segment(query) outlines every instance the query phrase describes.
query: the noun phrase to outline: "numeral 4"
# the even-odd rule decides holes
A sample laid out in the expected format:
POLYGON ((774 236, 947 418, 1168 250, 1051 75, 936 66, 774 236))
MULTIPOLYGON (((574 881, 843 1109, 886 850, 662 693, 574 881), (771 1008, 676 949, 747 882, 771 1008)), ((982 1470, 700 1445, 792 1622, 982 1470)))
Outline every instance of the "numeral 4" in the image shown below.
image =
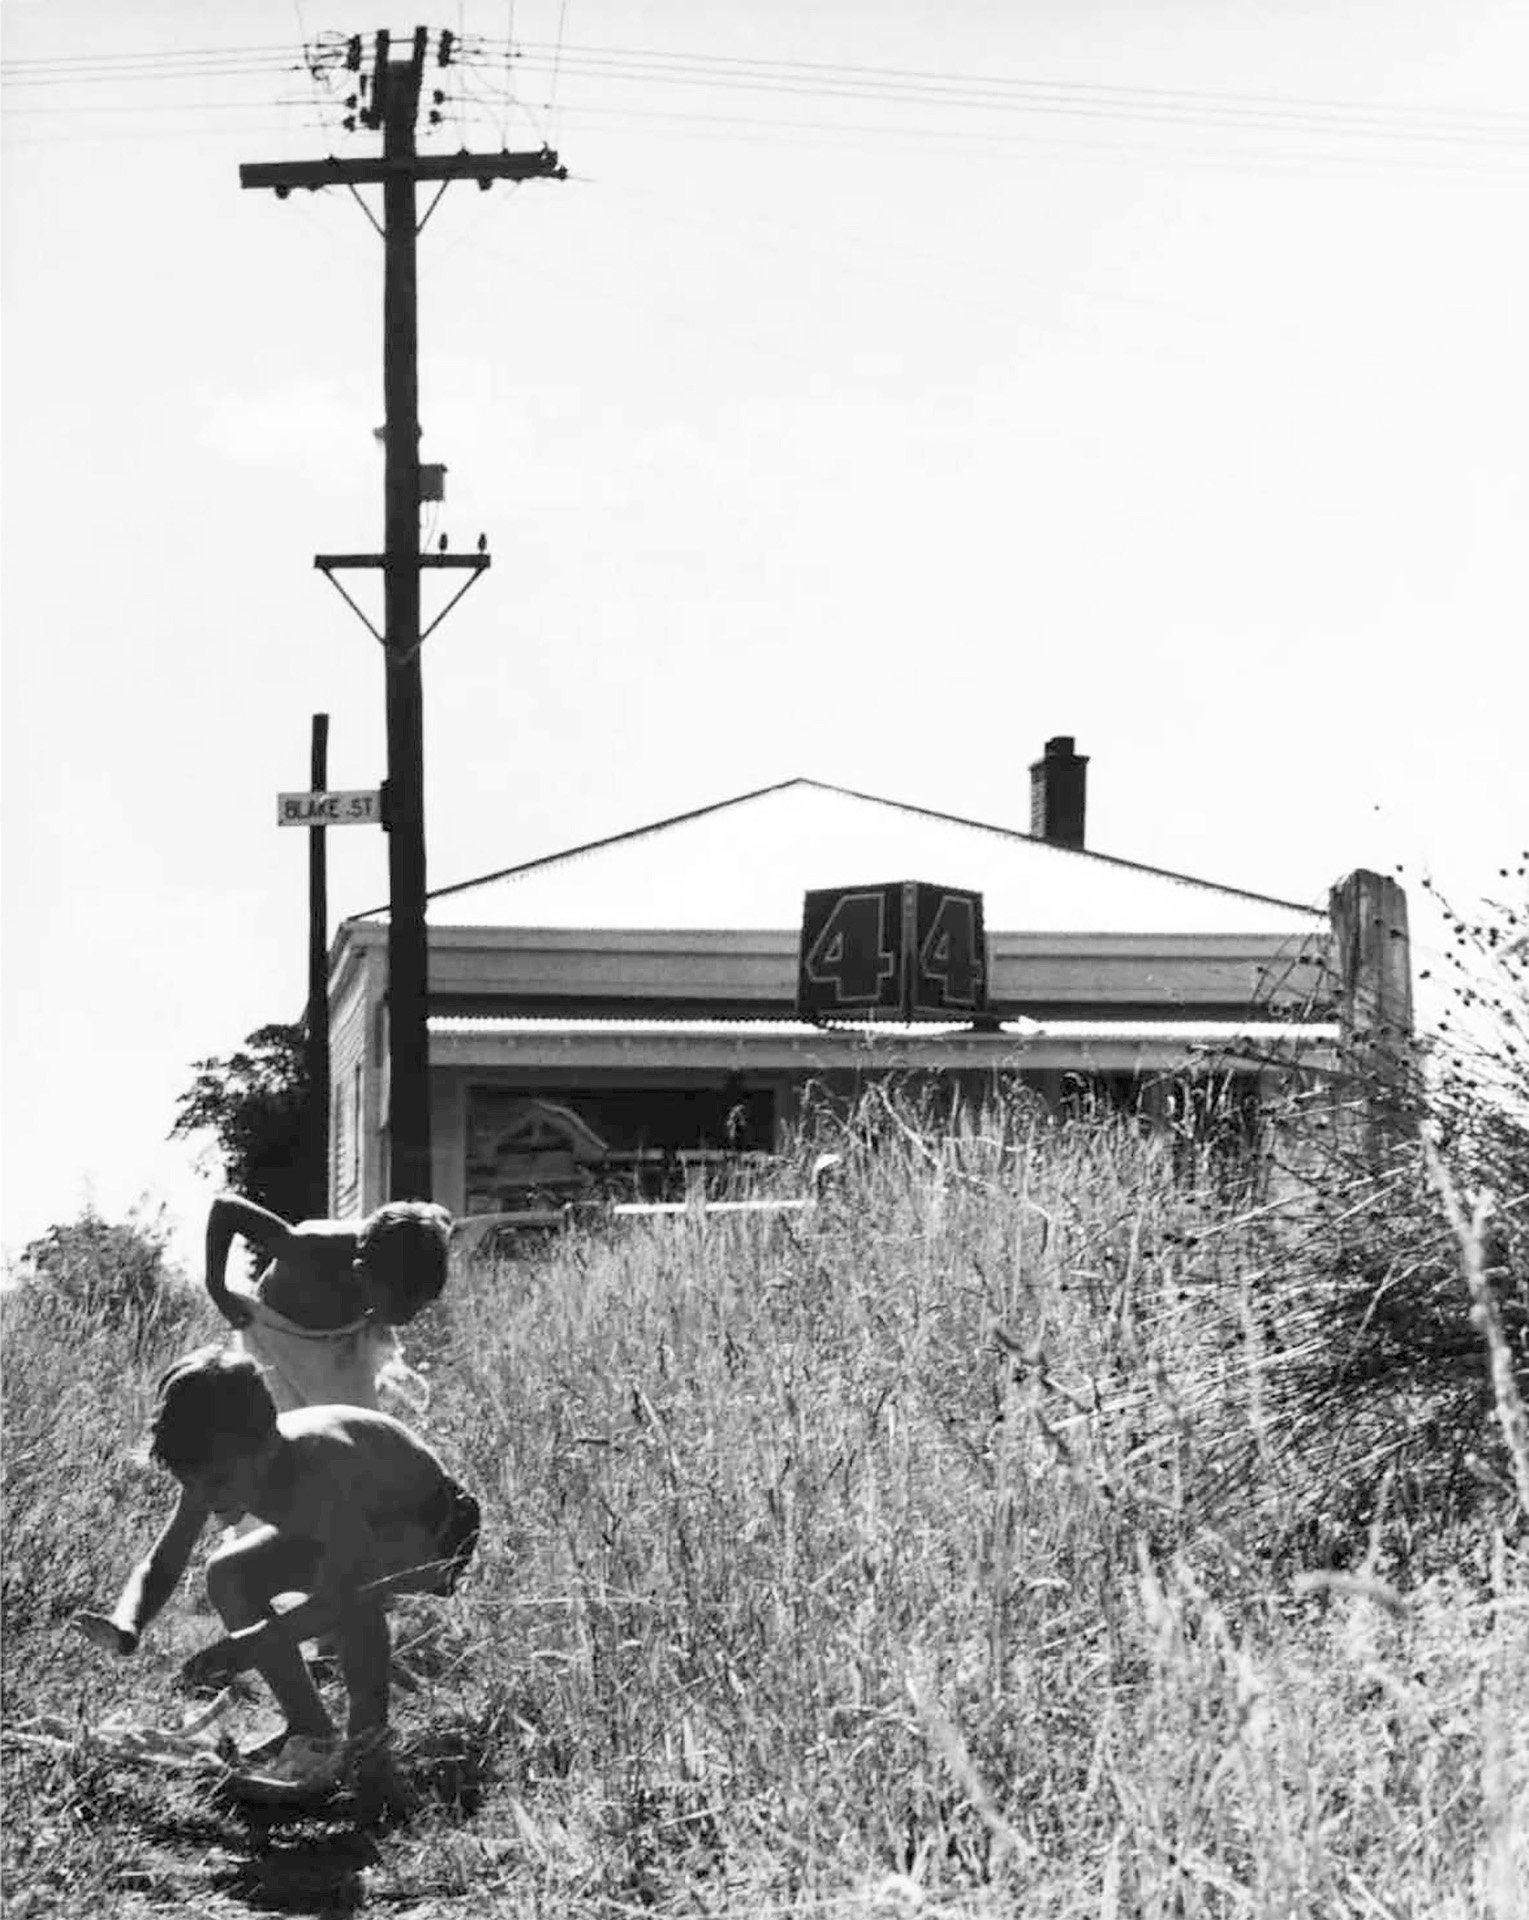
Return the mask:
POLYGON ((838 900, 804 958, 804 971, 816 984, 833 986, 837 1005, 877 1005, 883 998, 883 983, 897 975, 897 955, 886 945, 886 900, 882 891, 848 892, 838 900))
POLYGON ((955 1007, 976 1007, 985 967, 977 936, 975 906, 971 898, 958 895, 943 895, 922 945, 918 961, 923 974, 941 985, 943 1000, 955 1007))

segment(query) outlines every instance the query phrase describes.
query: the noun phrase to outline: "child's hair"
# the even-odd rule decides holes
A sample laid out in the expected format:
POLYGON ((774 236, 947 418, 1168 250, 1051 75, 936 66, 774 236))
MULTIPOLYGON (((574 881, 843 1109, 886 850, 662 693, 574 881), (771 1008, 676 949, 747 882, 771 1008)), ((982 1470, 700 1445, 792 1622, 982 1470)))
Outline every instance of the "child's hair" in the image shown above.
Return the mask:
POLYGON ((366 1219, 357 1238, 357 1260, 370 1278, 388 1297, 390 1323, 407 1323, 441 1294, 446 1279, 448 1246, 452 1222, 450 1213, 443 1207, 429 1202, 403 1201, 384 1204, 366 1219))
POLYGON ((228 1446, 259 1448, 276 1430, 277 1410, 259 1368, 251 1358, 208 1344, 177 1362, 160 1378, 151 1431, 150 1456, 172 1472, 201 1467, 228 1446))

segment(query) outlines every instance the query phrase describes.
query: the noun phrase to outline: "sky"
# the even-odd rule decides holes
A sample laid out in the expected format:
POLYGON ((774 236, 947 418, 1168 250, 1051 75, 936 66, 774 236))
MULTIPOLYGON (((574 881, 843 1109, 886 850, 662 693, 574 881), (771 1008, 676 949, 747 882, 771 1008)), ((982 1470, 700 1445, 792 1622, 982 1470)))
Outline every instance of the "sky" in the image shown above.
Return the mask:
MULTIPOLYGON (((1525 530, 1529 525, 1529 13, 1519 0, 1278 0, 453 0, 417 22, 458 36, 429 150, 557 147, 568 180, 448 190, 420 236, 421 457, 447 464, 447 498, 423 528, 465 550, 487 534, 494 565, 424 646, 429 880, 439 886, 797 775, 1024 829, 1030 760, 1059 732, 1089 755, 1089 846, 1230 885, 1317 904, 1355 866, 1399 873, 1413 906, 1418 967, 1434 952, 1424 875, 1462 905, 1494 892, 1529 841, 1525 530)), ((379 648, 311 563, 316 552, 377 549, 382 533, 381 242, 351 195, 241 192, 239 162, 371 153, 377 137, 342 130, 332 37, 417 23, 313 0, 6 0, 0 19, 0 615, 3 746, 3 1240, 7 1251, 82 1210, 164 1206, 181 1250, 193 1248, 216 1171, 168 1132, 195 1062, 301 1010, 306 984, 306 835, 276 828, 276 793, 306 787, 310 715, 330 714, 330 786, 374 788, 385 770, 379 648)), ((386 900, 385 841, 364 827, 329 834, 331 920, 386 900)))

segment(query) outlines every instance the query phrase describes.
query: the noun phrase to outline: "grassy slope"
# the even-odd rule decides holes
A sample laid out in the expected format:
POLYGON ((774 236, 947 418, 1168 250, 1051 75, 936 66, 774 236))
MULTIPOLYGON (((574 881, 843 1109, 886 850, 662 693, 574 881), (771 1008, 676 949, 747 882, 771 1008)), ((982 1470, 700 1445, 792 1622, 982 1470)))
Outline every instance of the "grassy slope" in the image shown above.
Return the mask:
POLYGON ((895 1122, 877 1152, 852 1148, 842 1183, 810 1220, 683 1222, 557 1242, 517 1263, 462 1275, 410 1347, 428 1352, 436 1397, 422 1426, 483 1496, 489 1519, 478 1571, 455 1601, 399 1622, 422 1687, 397 1703, 401 1749, 422 1804, 386 1833, 312 1823, 268 1833, 173 1786, 19 1738, 40 1712, 95 1719, 116 1704, 174 1722, 173 1665, 212 1628, 198 1595, 181 1595, 138 1660, 105 1665, 63 1628, 72 1607, 111 1594, 166 1506, 166 1484, 134 1460, 156 1368, 201 1328, 149 1340, 136 1360, 101 1326, 6 1297, 5 1874, 8 1913, 311 1910, 348 1903, 422 1915, 466 1897, 483 1912, 1021 1912, 1027 1915, 1519 1915, 1529 1911, 1529 1574, 1507 1499, 1468 1523, 1376 1523, 1358 1562, 1293 1579, 1287 1507, 1302 1492, 1270 1425, 1267 1220, 1256 1235, 1202 1183, 1171 1179, 1167 1151, 1109 1127, 951 1136, 895 1122))

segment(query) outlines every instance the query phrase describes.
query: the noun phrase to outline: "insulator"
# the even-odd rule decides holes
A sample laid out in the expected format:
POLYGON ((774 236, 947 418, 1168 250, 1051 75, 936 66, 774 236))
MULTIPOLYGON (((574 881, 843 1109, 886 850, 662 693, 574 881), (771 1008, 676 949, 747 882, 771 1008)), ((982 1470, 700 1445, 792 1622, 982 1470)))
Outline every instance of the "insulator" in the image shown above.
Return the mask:
POLYGON ((354 35, 348 40, 346 54, 346 64, 349 69, 359 71, 361 66, 362 58, 362 40, 360 35, 354 35))
POLYGON ((456 38, 450 29, 444 29, 440 32, 438 47, 438 64, 443 67, 450 66, 456 38))

